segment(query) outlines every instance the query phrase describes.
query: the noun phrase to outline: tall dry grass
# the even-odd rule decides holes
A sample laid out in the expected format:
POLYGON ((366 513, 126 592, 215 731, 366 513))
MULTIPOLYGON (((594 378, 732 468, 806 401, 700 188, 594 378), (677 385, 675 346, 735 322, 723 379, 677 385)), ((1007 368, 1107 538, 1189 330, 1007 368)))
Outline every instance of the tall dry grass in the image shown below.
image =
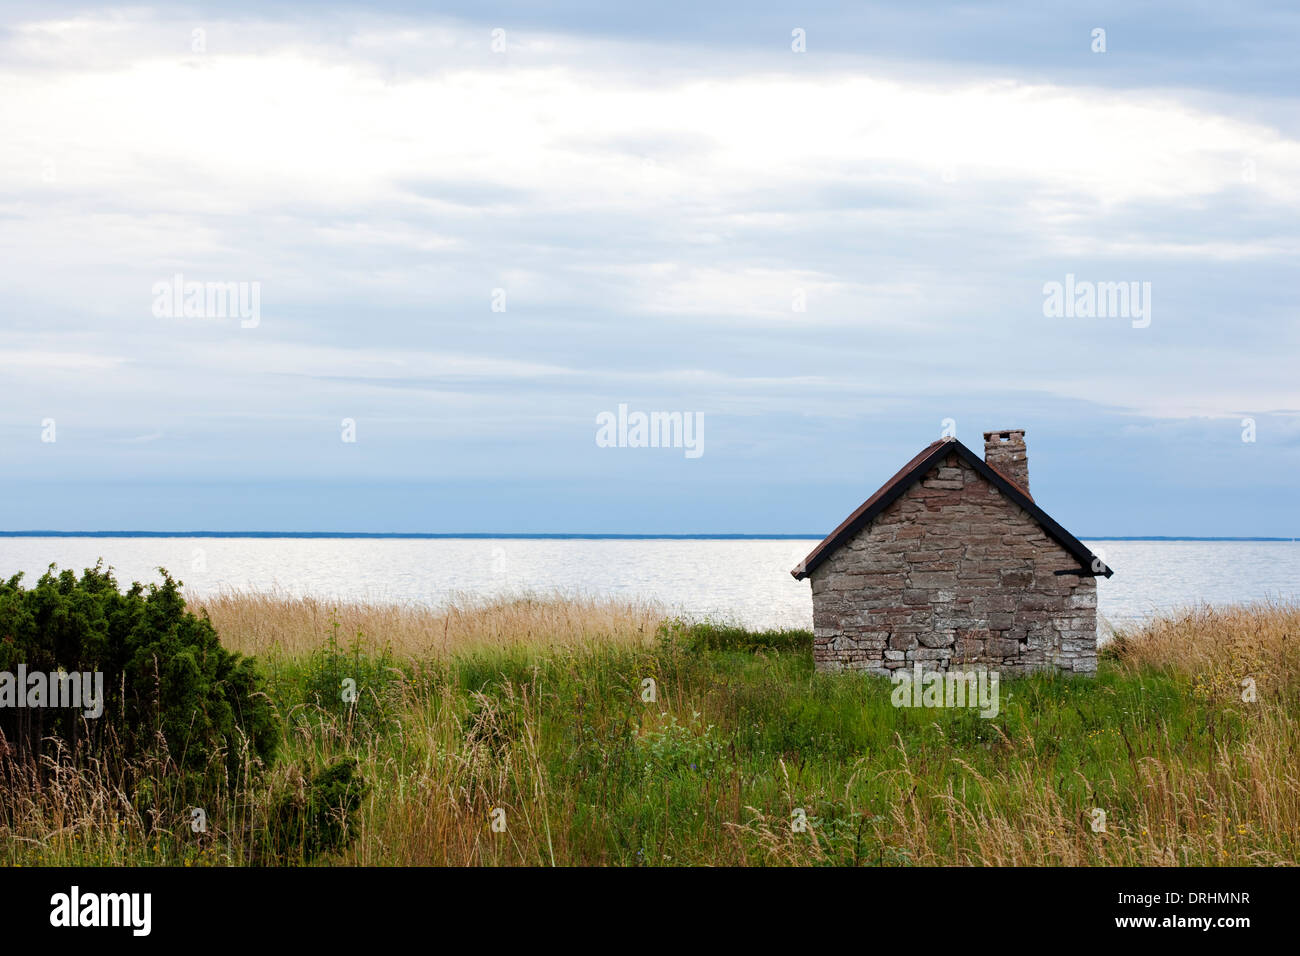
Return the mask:
POLYGON ((480 650, 526 647, 540 650, 643 646, 652 639, 665 614, 652 603, 601 598, 527 594, 490 600, 461 596, 438 608, 419 605, 327 600, 276 593, 231 590, 208 596, 186 596, 191 609, 206 611, 227 649, 247 654, 280 653, 294 657, 321 649, 333 638, 346 645, 356 641, 364 650, 386 650, 401 658, 424 660, 480 650))
POLYGON ((1300 689, 1300 604, 1266 603, 1218 607, 1200 606, 1154 619, 1134 630, 1119 633, 1103 654, 1117 661, 1123 671, 1132 675, 1145 669, 1183 675, 1211 694, 1239 696, 1243 679, 1252 678, 1261 691, 1275 695, 1300 689))

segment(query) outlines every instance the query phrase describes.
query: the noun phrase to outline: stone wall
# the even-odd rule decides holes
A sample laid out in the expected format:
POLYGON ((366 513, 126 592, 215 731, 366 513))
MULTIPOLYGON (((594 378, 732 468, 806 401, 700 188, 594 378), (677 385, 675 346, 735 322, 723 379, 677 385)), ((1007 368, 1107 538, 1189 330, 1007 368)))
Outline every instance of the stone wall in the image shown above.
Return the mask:
POLYGON ((1047 534, 1025 511, 1006 498, 954 452, 810 573, 814 607, 814 656, 818 671, 860 670, 884 674, 920 661, 925 669, 968 667, 995 669, 1007 675, 1045 669, 1091 674, 1096 670, 1096 578, 1055 572, 1081 570, 1077 561, 1047 534))

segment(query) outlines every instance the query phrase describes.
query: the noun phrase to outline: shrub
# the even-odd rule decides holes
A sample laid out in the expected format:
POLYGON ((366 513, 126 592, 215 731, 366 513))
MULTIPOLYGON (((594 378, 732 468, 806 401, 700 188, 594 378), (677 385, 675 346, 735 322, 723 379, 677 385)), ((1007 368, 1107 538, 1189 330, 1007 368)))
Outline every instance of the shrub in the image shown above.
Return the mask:
POLYGON ((99 717, 85 717, 82 708, 0 708, 0 735, 19 756, 38 756, 49 737, 67 744, 73 753, 120 759, 124 764, 141 757, 165 755, 181 772, 183 784, 217 783, 224 771, 231 784, 252 757, 269 762, 279 735, 254 660, 225 651, 208 619, 189 613, 176 583, 164 569, 162 584, 134 584, 124 594, 101 561, 78 577, 70 569, 55 573, 53 564, 30 591, 21 587, 21 573, 0 584, 0 671, 13 674, 22 663, 28 672, 102 674, 103 710, 99 717))
POLYGON ((368 785, 360 773, 357 758, 348 756, 339 758, 316 770, 295 768, 289 786, 276 799, 269 836, 272 850, 279 862, 306 863, 322 854, 342 850, 355 834, 351 818, 368 792, 368 785))
POLYGON ((339 623, 335 617, 331 622, 330 636, 326 646, 313 652, 306 660, 302 670, 303 700, 322 710, 348 719, 349 725, 355 721, 362 729, 372 732, 384 730, 397 709, 408 674, 398 663, 388 649, 365 650, 369 645, 363 633, 357 632, 348 650, 340 649, 338 637, 339 623))

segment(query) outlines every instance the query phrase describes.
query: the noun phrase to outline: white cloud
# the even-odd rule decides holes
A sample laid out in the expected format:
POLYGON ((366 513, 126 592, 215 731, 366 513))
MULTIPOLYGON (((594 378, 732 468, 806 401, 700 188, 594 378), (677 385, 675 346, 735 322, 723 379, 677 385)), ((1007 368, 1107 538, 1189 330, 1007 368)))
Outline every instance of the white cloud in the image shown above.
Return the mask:
MULTIPOLYGON (((795 74, 754 69, 752 62, 702 77, 675 65, 654 72, 654 50, 584 37, 512 35, 508 58, 488 52, 488 32, 454 23, 418 28, 374 22, 349 33, 308 23, 207 23, 208 53, 192 54, 187 21, 160 22, 143 14, 25 24, 10 41, 0 78, 0 280, 36 317, 66 311, 133 334, 128 345, 105 335, 114 353, 170 367, 181 399, 199 402, 201 383, 290 374, 397 382, 421 376, 450 382, 437 395, 459 403, 462 383, 495 379, 565 383, 712 379, 719 390, 854 390, 868 368, 874 389, 1008 385, 996 363, 1000 346, 986 324, 1012 323, 1036 309, 1033 290, 1057 271, 1026 283, 1029 313, 990 300, 988 270, 999 271, 1003 288, 1018 262, 972 264, 981 254, 995 258, 992 233, 1014 235, 1020 249, 1074 259, 1258 262, 1293 258, 1297 241, 1290 235, 1174 235, 1165 229, 1115 231, 1112 216, 1130 207, 1158 226, 1158 210, 1181 212, 1248 188, 1251 200, 1283 216, 1300 205, 1300 145, 1267 125, 1164 93, 1066 87, 950 76, 922 83, 886 73, 847 70, 795 74), (627 364, 612 364, 613 347, 591 356, 552 362, 482 327, 480 357, 461 340, 440 350, 313 345, 311 319, 281 320, 287 305, 325 309, 347 295, 389 305, 473 301, 486 319, 488 290, 508 287, 513 317, 546 307, 563 316, 578 306, 616 317, 751 320, 757 331, 814 330, 820 324, 926 333, 921 369, 874 361, 874 341, 822 342, 815 369, 782 338, 768 347, 748 376, 725 367, 726 354, 699 345, 666 370, 660 358, 626 348, 627 364), (267 316, 259 337, 215 345, 159 336, 147 313, 150 283, 177 270, 196 277, 263 281, 267 316), (835 196, 855 190, 882 201, 865 212, 838 205, 835 196), (818 264, 808 236, 837 247, 818 264), (809 310, 796 313, 791 298, 803 289, 809 310)), ((1104 336, 1082 337, 1070 353, 1058 336, 1035 348, 1026 335, 1019 387, 1165 413, 1221 405, 1245 381, 1253 403, 1282 404, 1287 386, 1276 356, 1250 355, 1237 380, 1193 381, 1166 372, 1158 400, 1128 365, 1106 366, 1104 336), (1060 368, 1066 359, 1089 363, 1083 371, 1060 368)), ((0 354, 0 365, 112 371, 121 359, 60 351, 38 335, 24 349, 0 354)), ((379 328, 370 314, 356 317, 358 339, 379 328)), ((1165 334, 1171 313, 1159 315, 1151 335, 1165 334)))
MULTIPOLYGON (((570 66, 512 66, 488 56, 477 69, 455 68, 391 85, 353 48, 306 52, 297 26, 257 32, 262 44, 277 36, 280 47, 249 55, 230 51, 197 55, 144 51, 135 59, 98 68, 93 45, 77 68, 4 75, 5 86, 22 85, 22 96, 5 96, 0 114, 11 142, 2 174, 10 185, 29 185, 52 156, 66 186, 124 188, 143 210, 168 197, 189 196, 204 204, 224 199, 236 207, 294 200, 329 206, 400 195, 395 184, 419 175, 494 181, 533 193, 535 201, 555 207, 645 208, 663 203, 707 202, 759 188, 797 190, 823 177, 862 182, 938 184, 947 170, 966 183, 1013 182, 1028 191, 1062 189, 1083 202, 1165 201, 1211 194, 1241 183, 1243 159, 1256 158, 1259 188, 1278 202, 1296 203, 1300 146, 1265 126, 1187 106, 1173 97, 983 81, 927 85, 859 74, 741 74, 698 81, 668 71, 656 84, 570 66), (657 142, 693 144, 687 159, 655 154, 657 142), (628 142, 646 143, 645 156, 625 150, 628 142)), ((122 21, 82 21, 29 27, 25 33, 67 38, 131 31, 122 21)), ((432 55, 450 41, 422 37, 432 55)))

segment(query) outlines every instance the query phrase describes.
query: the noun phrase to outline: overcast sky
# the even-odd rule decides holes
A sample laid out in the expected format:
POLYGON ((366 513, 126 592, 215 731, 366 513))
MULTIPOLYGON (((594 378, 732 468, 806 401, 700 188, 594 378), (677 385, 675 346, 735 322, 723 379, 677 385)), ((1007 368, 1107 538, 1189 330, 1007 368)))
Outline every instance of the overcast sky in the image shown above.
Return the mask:
POLYGON ((0 31, 0 529, 826 533, 945 426, 978 452, 986 428, 1025 427, 1036 500, 1076 535, 1300 535, 1300 287, 1300 13, 1284 4, 1171 5, 996 3, 887 9, 864 5, 660 2, 635 13, 610 4, 407 4, 4 5, 0 31), (701 450, 598 446, 597 415, 630 410, 686 413, 703 421, 701 450), (1045 285, 1137 282, 1146 315, 1046 316, 1045 285), (157 290, 180 274, 184 282, 235 283, 258 295, 256 316, 164 314, 157 290))

